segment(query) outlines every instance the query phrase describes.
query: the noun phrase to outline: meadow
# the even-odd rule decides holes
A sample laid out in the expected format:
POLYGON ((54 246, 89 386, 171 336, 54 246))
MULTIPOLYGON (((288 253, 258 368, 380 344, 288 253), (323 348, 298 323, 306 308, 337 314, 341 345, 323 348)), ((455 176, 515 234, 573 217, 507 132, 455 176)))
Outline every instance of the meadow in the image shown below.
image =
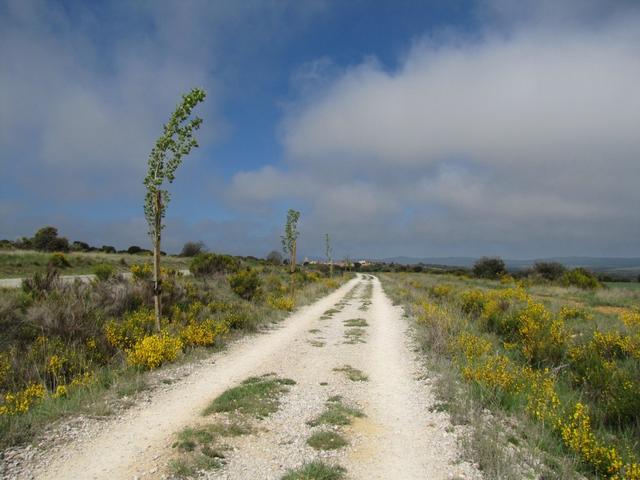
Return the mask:
POLYGON ((640 479, 640 310, 640 290, 637 284, 605 284, 603 288, 581 289, 525 280, 517 282, 507 275, 498 281, 476 279, 463 276, 402 273, 387 273, 380 276, 386 291, 412 318, 419 344, 431 367, 439 372, 437 386, 441 409, 449 411, 454 422, 470 425, 472 431, 466 451, 491 478, 543 477, 548 478, 578 478, 582 475, 593 478, 640 479))
MULTIPOLYGON (((148 262, 150 261, 150 254, 141 254, 92 252, 69 252, 64 254, 67 264, 58 265, 61 275, 93 274, 97 265, 110 265, 115 272, 124 273, 130 270, 131 265, 148 262)), ((19 278, 30 277, 37 273, 45 273, 54 253, 31 250, 0 250, 0 278, 19 278)), ((162 258, 164 266, 174 269, 179 270, 188 268, 189 259, 184 257, 167 255, 162 258)))

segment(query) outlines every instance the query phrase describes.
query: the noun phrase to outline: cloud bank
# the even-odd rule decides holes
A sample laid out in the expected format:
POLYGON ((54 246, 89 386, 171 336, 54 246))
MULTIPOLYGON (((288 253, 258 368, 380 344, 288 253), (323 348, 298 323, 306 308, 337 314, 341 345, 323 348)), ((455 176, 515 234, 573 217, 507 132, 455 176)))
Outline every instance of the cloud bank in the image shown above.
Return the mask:
POLYGON ((636 240, 640 231, 636 207, 640 199, 637 181, 640 176, 640 90, 640 13, 634 6, 614 8, 611 2, 595 2, 582 9, 570 3, 573 10, 561 11, 544 1, 530 23, 512 15, 505 1, 489 5, 492 20, 479 35, 446 34, 417 39, 397 69, 389 70, 372 57, 335 75, 320 92, 294 99, 282 124, 282 141, 287 155, 282 165, 237 174, 229 194, 235 199, 261 203, 287 198, 307 204, 311 238, 319 237, 323 230, 336 232, 345 245, 359 245, 370 255, 390 253, 421 255, 465 255, 498 254, 516 256, 561 255, 638 255, 636 240))

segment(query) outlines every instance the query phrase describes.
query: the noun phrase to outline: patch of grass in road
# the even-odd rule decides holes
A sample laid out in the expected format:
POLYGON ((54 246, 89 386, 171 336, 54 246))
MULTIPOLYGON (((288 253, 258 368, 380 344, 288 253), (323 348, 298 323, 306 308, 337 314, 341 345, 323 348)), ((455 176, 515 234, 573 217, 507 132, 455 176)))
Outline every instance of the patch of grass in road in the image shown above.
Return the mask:
POLYGON ((316 347, 324 347, 326 344, 327 343, 319 340, 310 340, 308 343, 313 346, 316 347))
POLYGON ((363 412, 356 408, 348 406, 342 403, 342 399, 338 396, 334 396, 327 401, 325 410, 316 418, 308 422, 309 426, 328 425, 338 426, 351 424, 352 418, 361 418, 365 416, 363 412))
POLYGON ((203 415, 207 415, 220 412, 235 412, 258 418, 264 418, 278 410, 280 396, 289 391, 288 386, 295 384, 294 380, 283 378, 277 378, 270 374, 260 377, 252 377, 244 381, 238 386, 230 389, 226 391, 219 396, 204 410, 203 415))
POLYGON ((315 328, 313 329, 308 330, 308 333, 314 334, 322 332, 320 331, 322 330, 315 328))
POLYGON ((169 461, 169 470, 175 477, 184 478, 194 476, 199 470, 212 470, 220 468, 223 464, 224 458, 223 447, 218 444, 221 437, 233 437, 251 433, 251 428, 245 424, 238 421, 232 421, 228 423, 218 423, 196 427, 188 427, 179 432, 172 447, 178 450, 179 456, 169 461))
POLYGON ((360 318, 356 318, 354 319, 350 319, 346 320, 343 322, 345 326, 350 327, 368 327, 369 325, 365 319, 360 318))
POLYGON ((312 434, 307 440, 308 445, 317 450, 334 450, 342 448, 348 444, 347 440, 337 432, 329 431, 319 431, 312 434))
POLYGON ((349 365, 344 365, 343 367, 335 368, 334 367, 333 371, 340 372, 344 373, 347 378, 352 381, 368 381, 368 376, 364 372, 349 365))
POLYGON ((345 478, 346 470, 342 467, 337 465, 333 466, 320 461, 313 461, 315 462, 309 463, 298 469, 294 470, 290 470, 283 476, 281 480, 340 480, 345 478))
POLYGON ((354 327, 346 330, 344 334, 344 338, 346 339, 344 343, 347 344, 351 344, 366 343, 363 338, 366 332, 363 328, 358 327, 354 327))
POLYGON ((332 318, 334 314, 338 313, 342 310, 336 308, 333 308, 326 310, 320 318, 322 320, 324 320, 332 318))

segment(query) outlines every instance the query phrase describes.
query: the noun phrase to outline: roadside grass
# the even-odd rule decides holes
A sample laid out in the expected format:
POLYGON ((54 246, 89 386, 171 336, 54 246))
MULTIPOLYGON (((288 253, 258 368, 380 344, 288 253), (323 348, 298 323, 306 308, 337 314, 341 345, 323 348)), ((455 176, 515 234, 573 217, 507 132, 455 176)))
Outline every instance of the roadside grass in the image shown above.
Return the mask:
POLYGON ((348 328, 344 333, 344 340, 345 338, 344 344, 353 344, 366 343, 363 337, 365 336, 366 332, 364 328, 356 327, 348 328))
POLYGON ((350 319, 344 320, 343 324, 348 327, 365 327, 369 326, 369 325, 365 319, 359 318, 355 318, 357 319, 350 319))
POLYGON ((340 480, 344 478, 346 471, 343 467, 335 465, 330 465, 320 461, 314 461, 316 462, 309 463, 298 469, 294 470, 289 470, 280 480, 340 480))
POLYGON ((359 382, 368 381, 368 376, 364 372, 349 365, 344 365, 343 367, 339 367, 333 369, 333 371, 344 373, 346 377, 350 380, 355 382, 359 382))
POLYGON ((216 398, 203 412, 205 416, 214 413, 226 412, 228 413, 235 412, 260 419, 268 416, 276 411, 280 404, 279 398, 289 390, 288 386, 296 384, 292 379, 274 377, 271 373, 261 377, 251 377, 245 380, 241 384, 226 391, 216 398))
POLYGON ((307 440, 308 445, 317 450, 334 450, 342 448, 348 444, 348 442, 343 436, 336 432, 332 431, 319 431, 312 434, 307 440))
MULTIPOLYGON (((382 274, 381 279, 385 290, 395 303, 403 306, 407 316, 417 320, 413 326, 416 339, 421 348, 429 370, 434 372, 433 383, 438 402, 433 409, 447 411, 454 425, 463 425, 467 431, 461 436, 464 458, 477 463, 487 478, 519 479, 524 478, 600 479, 610 477, 598 473, 565 444, 561 436, 547 423, 537 420, 524 411, 522 398, 504 394, 465 378, 449 352, 451 338, 457 338, 446 318, 462 322, 462 332, 486 339, 498 355, 514 363, 524 361, 519 352, 503 348, 502 337, 486 331, 486 324, 471 315, 465 316, 460 307, 460 294, 470 291, 489 292, 517 286, 500 282, 446 275, 410 274, 382 274)), ((543 305, 554 319, 561 316, 562 307, 571 307, 564 321, 567 330, 564 337, 569 349, 582 347, 598 332, 630 336, 635 334, 620 319, 620 313, 640 304, 640 293, 634 284, 617 285, 613 288, 588 291, 551 285, 525 283, 523 287, 533 300, 543 305)), ((591 418, 583 441, 602 441, 617 450, 625 458, 637 458, 638 432, 637 422, 608 426, 602 419, 602 414, 597 402, 589 398, 582 381, 575 382, 576 372, 572 372, 568 355, 558 363, 558 367, 549 370, 555 385, 555 392, 562 403, 569 406, 579 401, 590 405, 591 418)))
POLYGON ((308 422, 308 425, 313 426, 325 425, 342 426, 351 424, 353 418, 363 418, 365 415, 360 409, 346 405, 342 402, 342 398, 338 396, 334 396, 329 398, 326 403, 324 411, 316 418, 308 422))
MULTIPOLYGON (((31 404, 26 412, 13 415, 0 415, 0 448, 26 443, 38 435, 52 422, 74 415, 108 416, 134 404, 136 393, 160 385, 174 382, 157 374, 178 366, 205 358, 222 349, 231 341, 246 334, 256 332, 287 317, 289 313, 274 308, 260 298, 250 302, 241 299, 232 292, 225 275, 218 275, 206 278, 184 277, 176 279, 176 285, 169 285, 164 289, 183 310, 195 304, 220 305, 225 309, 214 312, 216 321, 223 321, 230 325, 230 331, 208 347, 189 346, 176 361, 165 365, 153 372, 143 371, 126 365, 126 352, 114 352, 104 337, 104 325, 109 318, 119 323, 125 314, 139 308, 140 303, 147 300, 144 282, 122 280, 85 284, 56 286, 54 290, 36 298, 32 298, 19 289, 0 289, 0 356, 0 360, 15 351, 23 352, 20 358, 9 359, 16 373, 8 372, 4 388, 0 388, 0 405, 8 393, 18 391, 31 383, 46 383, 42 377, 47 371, 46 364, 53 353, 68 360, 83 357, 86 343, 82 337, 77 338, 78 332, 95 319, 89 339, 94 339, 104 353, 91 357, 99 359, 93 364, 82 363, 82 369, 91 375, 89 382, 67 388, 66 396, 54 396, 50 385, 44 399, 31 404), (32 330, 45 331, 60 320, 51 317, 58 312, 58 306, 66 298, 75 308, 60 325, 69 329, 67 333, 47 333, 43 337, 59 346, 56 352, 33 354, 37 344, 32 340, 32 330), (34 378, 22 378, 22 372, 37 372, 34 378), (37 307, 38 318, 32 315, 31 309, 37 307)), ((324 281, 316 281, 300 287, 296 292, 296 306, 312 302, 335 288, 324 281)), ((281 284, 287 277, 286 271, 273 267, 261 267, 261 279, 281 278, 281 284)), ((69 381, 58 378, 56 382, 60 386, 69 381)), ((170 312, 170 303, 165 303, 165 311, 170 312)), ((143 255, 131 255, 143 259, 143 255)), ((339 281, 348 281, 348 276, 339 281)))

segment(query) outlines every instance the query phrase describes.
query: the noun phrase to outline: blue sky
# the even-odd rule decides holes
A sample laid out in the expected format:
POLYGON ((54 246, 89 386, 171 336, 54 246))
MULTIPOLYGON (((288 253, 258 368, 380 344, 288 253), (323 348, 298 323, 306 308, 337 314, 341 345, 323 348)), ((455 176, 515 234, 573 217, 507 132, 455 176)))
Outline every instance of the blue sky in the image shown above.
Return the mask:
POLYGON ((0 0, 0 167, 4 176, 0 197, 0 238, 30 235, 41 225, 53 224, 68 238, 121 247, 149 244, 142 208, 142 182, 148 153, 180 95, 195 85, 206 89, 209 97, 198 113, 205 120, 199 135, 201 147, 185 160, 173 185, 164 246, 174 252, 187 240, 201 240, 214 250, 262 256, 277 247, 287 208, 301 209, 301 254, 321 256, 323 232, 333 235, 337 255, 378 257, 395 256, 502 255, 508 257, 567 255, 640 255, 638 204, 640 99, 640 10, 634 1, 365 1, 295 0, 107 2, 0 0))

